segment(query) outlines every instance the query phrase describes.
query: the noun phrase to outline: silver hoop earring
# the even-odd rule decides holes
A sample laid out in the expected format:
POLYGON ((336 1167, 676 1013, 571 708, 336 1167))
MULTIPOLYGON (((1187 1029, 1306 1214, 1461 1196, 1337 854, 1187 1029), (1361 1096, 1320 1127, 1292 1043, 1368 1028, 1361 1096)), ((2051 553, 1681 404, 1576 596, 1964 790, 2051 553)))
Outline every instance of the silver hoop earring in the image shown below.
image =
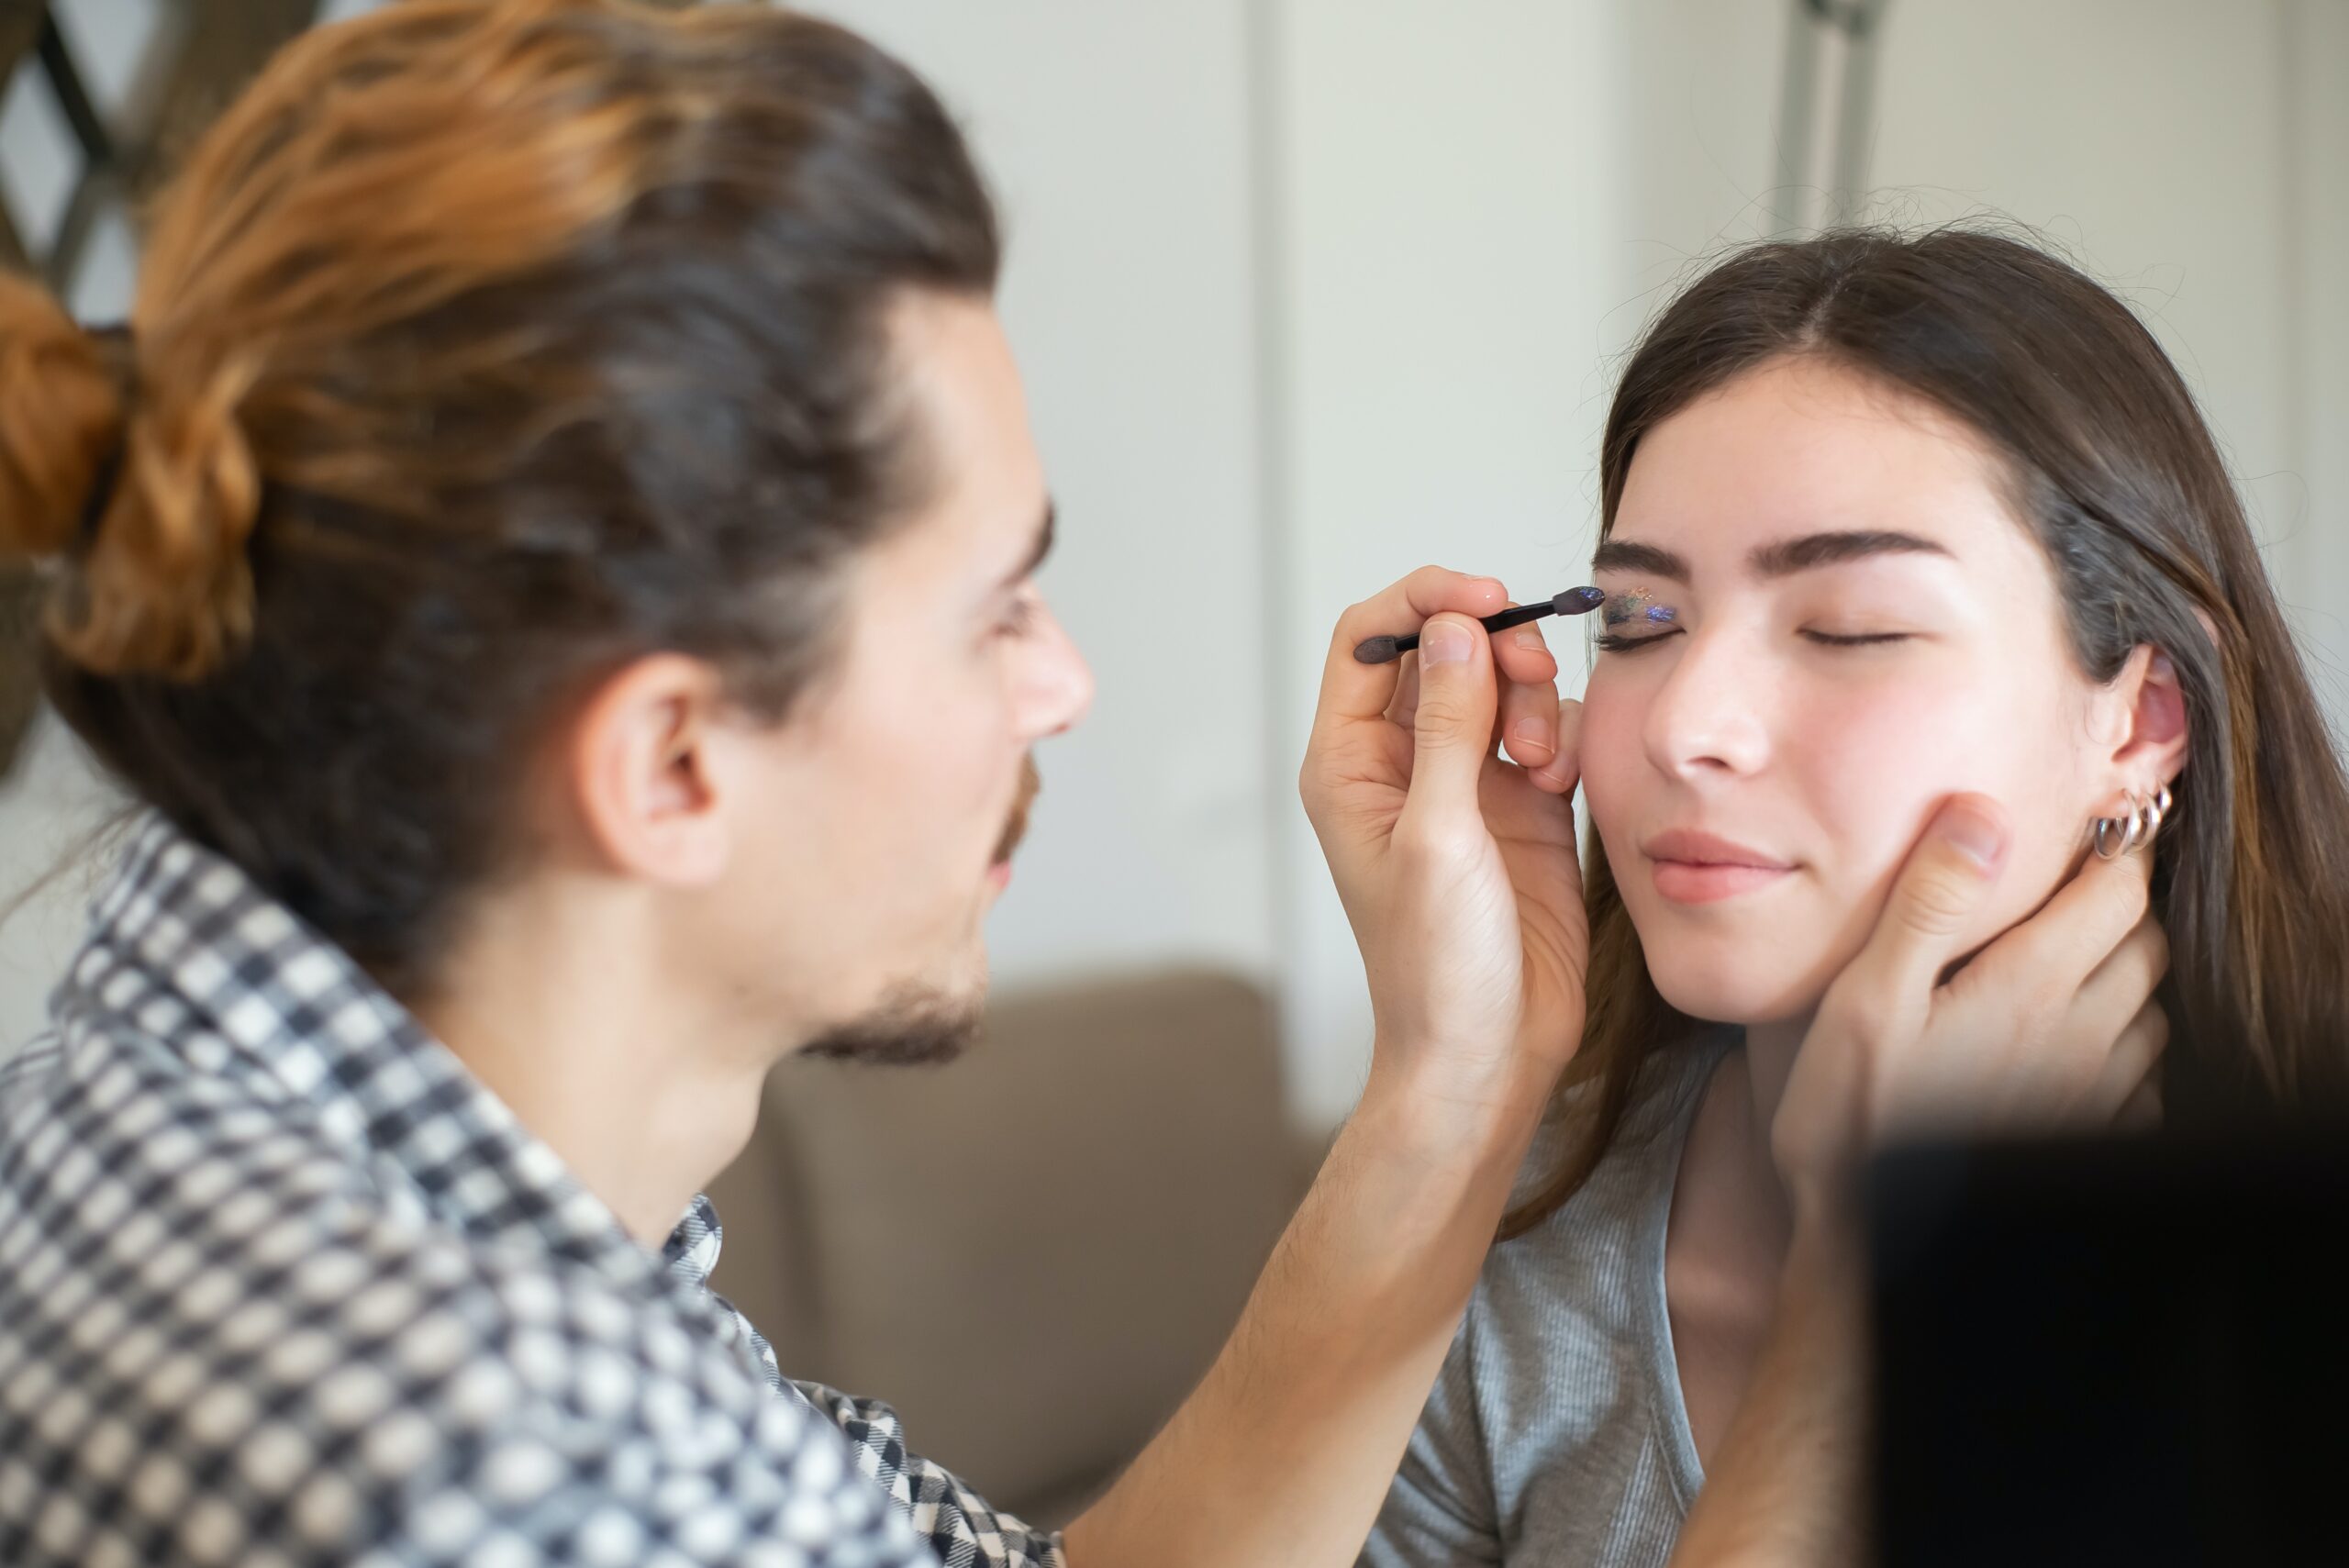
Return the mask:
POLYGON ((2117 860, 2137 848, 2144 829, 2144 807, 2134 792, 2123 792, 2128 804, 2127 815, 2118 817, 2099 817, 2094 820, 2092 833, 2095 851, 2101 860, 2117 860))
POLYGON ((2176 801, 2167 785, 2158 785, 2153 796, 2141 798, 2133 792, 2123 792, 2129 807, 2124 817, 2094 818, 2092 835, 2095 851, 2100 859, 2114 860, 2150 845, 2176 801))

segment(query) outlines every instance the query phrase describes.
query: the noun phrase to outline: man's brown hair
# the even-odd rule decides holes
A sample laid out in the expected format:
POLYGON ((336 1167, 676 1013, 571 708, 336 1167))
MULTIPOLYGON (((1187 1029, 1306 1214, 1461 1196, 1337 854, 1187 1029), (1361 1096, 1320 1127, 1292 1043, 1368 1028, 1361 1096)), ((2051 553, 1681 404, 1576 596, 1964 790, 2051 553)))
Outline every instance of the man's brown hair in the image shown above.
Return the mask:
POLYGON ((1000 250, 994 212, 958 130, 919 78, 842 28, 757 4, 663 11, 611 0, 406 0, 290 44, 199 142, 156 206, 127 340, 88 335, 30 282, 0 278, 0 550, 50 562, 43 680, 51 701, 108 767, 184 830, 239 863, 399 994, 425 981, 460 900, 512 861, 519 778, 532 742, 604 673, 656 649, 709 659, 751 711, 779 717, 827 653, 841 561, 907 513, 922 472, 888 361, 887 306, 905 290, 991 294, 1000 250))

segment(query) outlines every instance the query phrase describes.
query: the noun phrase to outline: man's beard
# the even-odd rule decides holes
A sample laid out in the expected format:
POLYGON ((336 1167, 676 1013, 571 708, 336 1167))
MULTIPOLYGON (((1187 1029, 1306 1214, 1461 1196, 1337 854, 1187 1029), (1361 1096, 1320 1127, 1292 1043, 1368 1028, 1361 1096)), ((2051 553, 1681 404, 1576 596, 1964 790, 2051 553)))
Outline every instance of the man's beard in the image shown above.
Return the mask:
MULTIPOLYGON (((939 1065, 958 1058, 981 1034, 985 987, 975 995, 959 997, 918 983, 904 982, 893 987, 878 1005, 863 1016, 827 1030, 804 1049, 803 1054, 816 1058, 890 1066, 939 1065)), ((996 848, 995 864, 1007 861, 1026 834, 1030 808, 1041 786, 1032 755, 1024 762, 1019 792, 996 848)))
POLYGON ((805 1047, 801 1054, 820 1059, 890 1066, 941 1065, 958 1058, 981 1033, 984 994, 958 998, 910 983, 896 987, 880 1004, 863 1016, 825 1032, 805 1047))

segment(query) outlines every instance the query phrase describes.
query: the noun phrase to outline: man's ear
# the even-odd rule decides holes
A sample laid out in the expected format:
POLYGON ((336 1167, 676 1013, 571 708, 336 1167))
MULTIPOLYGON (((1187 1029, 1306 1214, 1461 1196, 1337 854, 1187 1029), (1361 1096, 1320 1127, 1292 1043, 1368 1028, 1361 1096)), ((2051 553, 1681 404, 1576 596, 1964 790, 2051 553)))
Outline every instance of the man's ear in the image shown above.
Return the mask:
POLYGON ((719 677, 708 664, 680 655, 662 653, 639 660, 607 678, 581 707, 560 751, 566 785, 591 848, 614 873, 669 886, 705 886, 722 874, 730 850, 710 747, 722 707, 719 677))
POLYGON ((2185 700, 2172 660, 2149 643, 2133 648, 2118 676, 2099 697, 2100 706, 2107 705, 2108 724, 2101 728, 2111 741, 2112 806, 2115 815, 2123 809, 2119 795, 2125 790, 2143 795, 2153 788, 2171 783, 2184 768, 2188 740, 2185 700))

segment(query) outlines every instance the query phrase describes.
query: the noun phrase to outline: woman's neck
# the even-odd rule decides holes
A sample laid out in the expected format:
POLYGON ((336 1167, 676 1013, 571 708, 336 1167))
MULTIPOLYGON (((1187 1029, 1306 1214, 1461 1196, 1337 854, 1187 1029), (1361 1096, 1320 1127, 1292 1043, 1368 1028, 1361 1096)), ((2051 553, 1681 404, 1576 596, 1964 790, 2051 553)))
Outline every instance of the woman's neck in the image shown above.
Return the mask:
POLYGON ((1792 1206, 1772 1154, 1772 1128, 1809 1020, 1747 1026, 1741 1050, 1725 1058, 1710 1082, 1690 1133, 1693 1153, 1683 1173, 1715 1189, 1715 1201, 1737 1210, 1736 1229, 1765 1249, 1773 1260, 1782 1257, 1792 1233, 1792 1206))
POLYGON ((1709 1463, 1743 1397, 1773 1318, 1793 1229, 1792 1209, 1772 1158, 1771 1129, 1802 1036, 1800 1026, 1760 1026, 1747 1029, 1743 1045, 1719 1057, 1694 1111, 1681 1155, 1670 1208, 1665 1248, 1666 1295, 1685 1408, 1700 1462, 1709 1463))

